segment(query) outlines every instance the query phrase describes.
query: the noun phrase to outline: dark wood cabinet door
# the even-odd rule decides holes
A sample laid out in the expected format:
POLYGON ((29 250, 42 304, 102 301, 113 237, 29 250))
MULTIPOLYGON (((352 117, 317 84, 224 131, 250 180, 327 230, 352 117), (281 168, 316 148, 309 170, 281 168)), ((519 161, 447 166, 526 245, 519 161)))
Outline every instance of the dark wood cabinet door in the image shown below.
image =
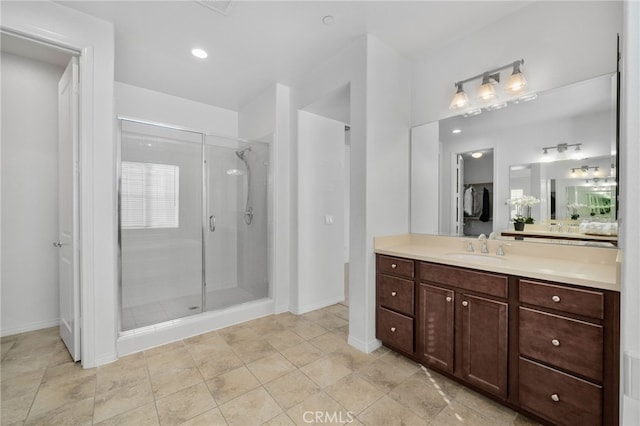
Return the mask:
POLYGON ((487 391, 504 398, 507 394, 508 320, 508 307, 507 303, 497 301, 466 294, 460 294, 456 304, 461 320, 461 339, 462 375, 465 380, 487 391))
POLYGON ((419 304, 420 310, 419 315, 418 346, 421 357, 425 363, 449 372, 454 373, 454 317, 455 293, 451 290, 446 289, 422 283, 419 287, 419 304))

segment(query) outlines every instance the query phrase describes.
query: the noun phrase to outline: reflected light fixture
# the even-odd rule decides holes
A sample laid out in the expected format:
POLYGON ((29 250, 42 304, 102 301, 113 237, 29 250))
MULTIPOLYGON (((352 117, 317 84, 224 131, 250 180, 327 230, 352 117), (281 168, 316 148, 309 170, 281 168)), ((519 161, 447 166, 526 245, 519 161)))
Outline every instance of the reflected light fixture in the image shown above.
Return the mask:
MULTIPOLYGON (((450 104, 450 109, 455 111, 470 107, 469 99, 463 88, 464 84, 477 79, 482 79, 477 94, 478 99, 483 103, 489 103, 498 97, 496 87, 500 82, 500 71, 511 68, 512 72, 503 90, 511 96, 523 94, 522 98, 513 99, 513 101, 536 99, 531 93, 527 94, 524 93, 528 87, 527 82, 520 68, 524 64, 524 60, 521 59, 502 66, 454 83, 456 90, 450 104)), ((507 105, 505 101, 496 106, 492 105, 482 106, 488 109, 499 109, 507 105)))
POLYGON ((483 155, 483 153, 481 152, 474 152, 472 153, 471 154, 472 158, 473 158, 477 159, 482 157, 483 155))
POLYGON ((580 151, 582 143, 570 144, 564 143, 562 143, 555 146, 548 147, 544 147, 542 148, 543 152, 544 155, 548 154, 548 150, 553 149, 557 149, 558 153, 562 153, 566 151, 570 147, 575 147, 575 151, 580 151))
POLYGON ((462 132, 462 130, 460 129, 453 129, 452 132, 454 134, 458 134, 462 132))
POLYGON ((205 59, 208 57, 208 53, 204 50, 200 48, 193 48, 191 52, 194 57, 201 59, 205 59))

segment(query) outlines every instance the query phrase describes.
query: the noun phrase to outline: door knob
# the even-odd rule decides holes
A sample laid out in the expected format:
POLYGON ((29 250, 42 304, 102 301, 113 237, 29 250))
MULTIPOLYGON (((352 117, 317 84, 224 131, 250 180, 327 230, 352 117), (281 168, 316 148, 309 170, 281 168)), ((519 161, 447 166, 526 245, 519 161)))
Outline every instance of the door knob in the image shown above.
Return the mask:
POLYGON ((53 242, 53 246, 58 248, 62 247, 63 244, 59 241, 55 241, 57 242, 53 242))

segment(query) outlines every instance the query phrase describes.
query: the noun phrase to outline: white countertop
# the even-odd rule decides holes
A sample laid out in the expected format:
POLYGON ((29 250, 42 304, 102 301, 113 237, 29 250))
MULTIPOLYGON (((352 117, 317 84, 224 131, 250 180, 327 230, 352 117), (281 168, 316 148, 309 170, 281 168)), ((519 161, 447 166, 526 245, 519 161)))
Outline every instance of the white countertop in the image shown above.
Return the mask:
POLYGON ((480 254, 480 243, 477 238, 438 236, 419 234, 404 234, 400 235, 375 238, 374 245, 375 253, 494 272, 615 291, 620 291, 620 266, 622 255, 619 249, 609 248, 546 244, 536 242, 516 241, 488 240, 489 254, 480 254), (467 242, 473 242, 474 253, 466 252, 467 242), (497 256, 496 252, 499 245, 503 246, 505 256, 497 256))

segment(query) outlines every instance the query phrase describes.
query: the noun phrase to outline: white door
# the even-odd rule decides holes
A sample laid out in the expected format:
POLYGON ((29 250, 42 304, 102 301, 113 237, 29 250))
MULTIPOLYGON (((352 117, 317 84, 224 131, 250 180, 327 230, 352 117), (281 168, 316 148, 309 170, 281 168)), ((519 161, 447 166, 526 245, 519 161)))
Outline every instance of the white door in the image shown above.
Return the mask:
POLYGON ((59 248, 58 262, 59 266, 60 326, 60 335, 74 360, 78 361, 80 357, 80 295, 78 249, 79 228, 78 221, 78 68, 78 59, 74 56, 69 63, 58 84, 59 106, 58 110, 59 118, 58 160, 59 172, 58 178, 59 192, 58 198, 59 210, 58 241, 53 244, 59 248))
POLYGON ((464 235, 464 161, 462 155, 458 154, 456 164, 456 195, 455 199, 456 203, 455 208, 456 215, 455 222, 455 235, 464 235))

